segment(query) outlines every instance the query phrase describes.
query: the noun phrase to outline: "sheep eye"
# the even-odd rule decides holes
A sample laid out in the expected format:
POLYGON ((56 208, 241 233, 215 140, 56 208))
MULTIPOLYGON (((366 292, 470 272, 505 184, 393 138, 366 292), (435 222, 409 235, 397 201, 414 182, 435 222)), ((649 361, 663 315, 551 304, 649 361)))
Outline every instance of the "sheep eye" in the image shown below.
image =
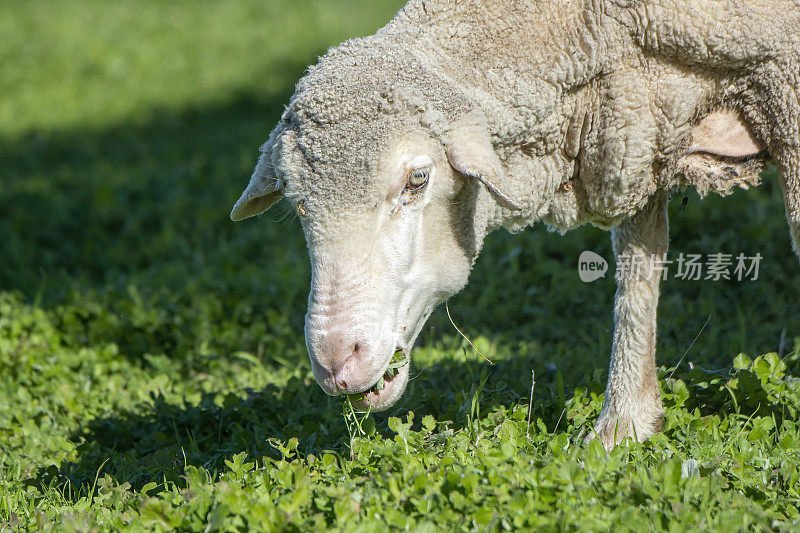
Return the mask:
POLYGON ((429 179, 430 175, 430 171, 427 169, 416 169, 411 172, 408 177, 408 187, 412 189, 418 189, 426 185, 429 179))

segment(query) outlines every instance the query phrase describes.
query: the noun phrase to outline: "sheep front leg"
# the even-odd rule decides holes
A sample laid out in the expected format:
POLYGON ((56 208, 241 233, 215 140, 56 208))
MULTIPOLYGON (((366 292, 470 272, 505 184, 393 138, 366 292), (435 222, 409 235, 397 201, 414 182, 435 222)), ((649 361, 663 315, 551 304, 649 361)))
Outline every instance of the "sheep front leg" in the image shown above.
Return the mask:
POLYGON ((662 274, 658 260, 664 259, 668 244, 667 195, 660 190, 650 200, 644 209, 612 230, 612 242, 617 265, 617 285, 614 314, 615 325, 611 361, 603 408, 595 428, 586 441, 599 438, 606 449, 610 449, 627 437, 642 441, 660 431, 663 417, 655 361, 657 314, 660 281, 662 274))

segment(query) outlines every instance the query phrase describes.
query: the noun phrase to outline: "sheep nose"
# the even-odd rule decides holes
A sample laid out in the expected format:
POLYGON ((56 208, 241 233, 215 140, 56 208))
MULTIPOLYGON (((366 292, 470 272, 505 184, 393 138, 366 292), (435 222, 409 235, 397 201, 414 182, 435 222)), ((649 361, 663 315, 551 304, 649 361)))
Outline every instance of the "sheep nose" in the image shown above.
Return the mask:
POLYGON ((364 344, 360 342, 353 342, 346 347, 336 359, 342 363, 331 369, 331 373, 333 376, 335 385, 341 392, 346 393, 353 391, 358 386, 356 382, 356 374, 357 366, 364 354, 364 344))
POLYGON ((328 394, 345 394, 352 393, 364 388, 364 377, 359 369, 368 356, 368 344, 362 340, 353 340, 350 336, 333 333, 321 338, 310 347, 312 367, 315 371, 315 376, 328 394))

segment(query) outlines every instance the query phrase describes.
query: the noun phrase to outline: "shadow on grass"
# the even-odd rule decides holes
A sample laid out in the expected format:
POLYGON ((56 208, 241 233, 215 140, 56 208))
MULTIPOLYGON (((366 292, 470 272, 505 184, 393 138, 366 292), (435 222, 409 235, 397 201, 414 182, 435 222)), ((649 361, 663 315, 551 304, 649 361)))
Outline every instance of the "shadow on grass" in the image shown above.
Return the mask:
MULTIPOLYGON (((75 498, 86 495, 98 474, 111 476, 118 483, 129 483, 138 490, 147 483, 171 481, 184 486, 184 468, 186 464, 205 468, 212 472, 225 470, 224 461, 244 451, 250 459, 280 458, 280 453, 270 442, 299 439, 298 451, 304 456, 328 451, 345 456, 349 454, 349 436, 342 416, 343 400, 327 397, 312 380, 294 377, 282 387, 271 385, 257 391, 250 390, 244 395, 203 393, 198 402, 190 405, 172 403, 159 395, 143 412, 126 412, 98 418, 70 437, 77 444, 78 461, 40 469, 28 482, 40 488, 55 487, 75 498)), ((379 434, 391 438, 386 420, 392 416, 404 417, 409 410, 415 411, 417 427, 423 415, 431 414, 439 421, 451 421, 451 429, 458 430, 465 427, 471 414, 472 397, 478 393, 481 417, 501 406, 527 405, 528 384, 520 381, 521 369, 530 368, 531 360, 502 361, 491 367, 485 363, 466 364, 450 360, 439 361, 421 371, 415 370, 416 378, 400 403, 386 413, 375 413, 379 434), (487 378, 481 392, 476 392, 483 372, 487 378)), ((549 427, 555 427, 573 383, 566 383, 565 394, 559 395, 555 373, 545 371, 537 380, 535 417, 541 417, 549 427)), ((560 422, 562 429, 567 424, 565 419, 560 422)), ((601 385, 594 383, 595 393, 601 385)))
MULTIPOLYGON (((265 328, 295 332, 302 329, 302 312, 288 312, 304 306, 308 272, 307 255, 298 224, 285 216, 286 206, 279 206, 266 216, 275 222, 232 223, 227 214, 248 180, 258 156, 258 149, 279 117, 290 92, 261 98, 248 94, 235 94, 216 104, 176 111, 161 109, 112 127, 31 133, 21 138, 0 141, 0 235, 0 290, 22 293, 23 299, 55 313, 62 344, 74 348, 115 344, 122 355, 139 362, 148 354, 168 354, 188 372, 203 365, 195 354, 201 351, 216 357, 239 350, 255 353, 286 351, 284 346, 262 344, 265 328)), ((300 74, 304 64, 285 67, 300 74)))
POLYGON ((30 294, 44 290, 44 303, 56 300, 72 287, 97 286, 159 266, 170 260, 187 259, 215 236, 230 236, 233 228, 226 216, 239 191, 245 186, 257 156, 257 149, 279 116, 288 95, 282 94, 266 100, 242 93, 214 106, 176 111, 157 108, 144 117, 107 128, 32 133, 20 139, 0 143, 0 159, 3 165, 3 182, 0 191, 0 229, 6 237, 0 241, 0 287, 30 294), (72 286, 58 286, 68 279, 72 286))

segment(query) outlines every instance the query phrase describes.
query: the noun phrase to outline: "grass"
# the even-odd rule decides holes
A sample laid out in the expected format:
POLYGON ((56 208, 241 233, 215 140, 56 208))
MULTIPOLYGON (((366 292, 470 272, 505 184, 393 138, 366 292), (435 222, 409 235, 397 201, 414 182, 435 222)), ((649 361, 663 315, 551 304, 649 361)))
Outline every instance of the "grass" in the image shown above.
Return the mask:
POLYGON ((576 259, 586 249, 611 257, 608 235, 588 227, 561 237, 537 227, 516 235, 493 233, 465 291, 449 302, 454 321, 495 364, 478 357, 449 323, 443 309, 432 318, 414 355, 413 379, 402 401, 388 413, 356 418, 314 384, 301 334, 309 271, 301 230, 282 205, 259 219, 235 225, 226 217, 253 167, 257 152, 306 66, 331 43, 372 32, 398 9, 398 1, 289 0, 218 2, 51 2, 0 3, 0 62, 0 369, 0 530, 222 530, 397 529, 796 530, 800 525, 800 266, 791 253, 778 185, 769 173, 762 188, 719 199, 672 201, 671 253, 762 253, 761 274, 756 282, 665 282, 659 320, 660 383, 667 412, 664 432, 645 443, 622 446, 609 454, 596 445, 577 445, 599 413, 610 348, 613 283, 609 277, 587 285, 578 281, 576 259), (530 427, 527 422, 532 369, 536 376, 530 427))

